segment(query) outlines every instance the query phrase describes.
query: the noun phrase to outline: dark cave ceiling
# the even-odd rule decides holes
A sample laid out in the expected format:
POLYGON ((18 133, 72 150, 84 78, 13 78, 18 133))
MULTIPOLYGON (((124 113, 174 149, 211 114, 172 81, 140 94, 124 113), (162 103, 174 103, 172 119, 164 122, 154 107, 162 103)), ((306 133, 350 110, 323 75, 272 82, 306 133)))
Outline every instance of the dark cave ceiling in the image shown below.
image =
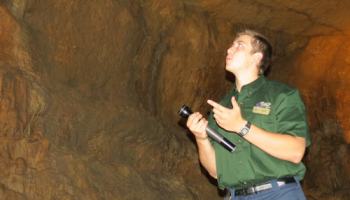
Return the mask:
POLYGON ((267 28, 276 31, 283 31, 290 34, 296 34, 304 36, 329 35, 332 34, 350 34, 350 25, 349 21, 350 17, 350 1, 330 0, 298 0, 294 1, 278 0, 184 0, 186 5, 190 6, 194 6, 199 8, 206 12, 212 17, 233 23, 239 23, 251 25, 258 28, 267 28))

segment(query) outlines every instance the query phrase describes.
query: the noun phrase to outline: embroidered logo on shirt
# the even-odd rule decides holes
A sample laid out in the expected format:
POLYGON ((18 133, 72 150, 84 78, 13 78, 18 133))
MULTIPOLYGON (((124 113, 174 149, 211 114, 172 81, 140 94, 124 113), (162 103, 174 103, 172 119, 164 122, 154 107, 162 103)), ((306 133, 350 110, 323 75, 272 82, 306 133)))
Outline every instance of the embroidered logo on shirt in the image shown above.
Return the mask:
POLYGON ((256 103, 253 109, 253 113, 268 115, 269 115, 270 110, 271 106, 271 103, 269 103, 262 101, 263 102, 256 103))

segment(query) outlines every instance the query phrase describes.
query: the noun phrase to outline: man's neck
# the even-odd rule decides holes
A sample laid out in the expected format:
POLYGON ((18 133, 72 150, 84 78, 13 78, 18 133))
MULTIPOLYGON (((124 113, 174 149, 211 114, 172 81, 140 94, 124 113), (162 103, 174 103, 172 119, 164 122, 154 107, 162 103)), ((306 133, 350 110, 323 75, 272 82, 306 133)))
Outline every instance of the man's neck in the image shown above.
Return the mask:
POLYGON ((245 75, 235 76, 236 90, 237 88, 238 92, 240 92, 243 86, 248 84, 258 79, 259 78, 259 74, 243 74, 245 75))

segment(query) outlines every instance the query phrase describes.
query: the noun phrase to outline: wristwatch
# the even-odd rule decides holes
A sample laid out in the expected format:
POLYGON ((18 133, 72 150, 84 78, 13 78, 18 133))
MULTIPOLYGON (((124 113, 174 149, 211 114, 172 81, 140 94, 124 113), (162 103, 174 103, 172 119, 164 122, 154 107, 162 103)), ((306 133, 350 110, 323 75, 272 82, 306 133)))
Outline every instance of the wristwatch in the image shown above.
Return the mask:
POLYGON ((242 127, 239 133, 237 134, 242 137, 248 134, 250 130, 251 125, 252 124, 248 121, 246 125, 242 127))

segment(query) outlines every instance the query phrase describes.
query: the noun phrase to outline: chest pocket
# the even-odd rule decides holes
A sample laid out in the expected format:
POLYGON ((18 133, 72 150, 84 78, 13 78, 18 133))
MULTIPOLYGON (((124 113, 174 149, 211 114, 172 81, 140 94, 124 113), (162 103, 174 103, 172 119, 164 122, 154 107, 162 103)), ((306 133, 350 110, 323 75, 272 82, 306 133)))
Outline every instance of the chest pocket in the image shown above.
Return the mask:
POLYGON ((258 127, 268 131, 274 132, 274 114, 273 109, 271 109, 268 115, 256 113, 253 112, 253 106, 247 107, 242 106, 241 109, 242 113, 242 117, 247 120, 251 123, 258 127))

